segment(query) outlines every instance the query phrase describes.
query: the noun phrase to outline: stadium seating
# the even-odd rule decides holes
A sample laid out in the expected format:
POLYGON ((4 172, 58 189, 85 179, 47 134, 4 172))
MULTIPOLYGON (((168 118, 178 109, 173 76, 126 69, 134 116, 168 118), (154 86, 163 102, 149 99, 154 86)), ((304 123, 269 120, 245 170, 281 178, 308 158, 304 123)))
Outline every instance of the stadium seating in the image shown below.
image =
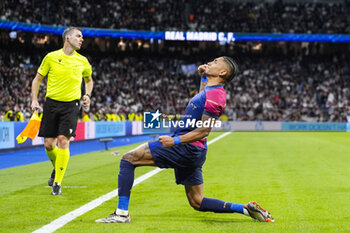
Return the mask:
MULTIPOLYGON (((350 71, 346 63, 348 59, 346 53, 329 56, 309 55, 293 55, 289 53, 285 55, 273 56, 269 53, 258 54, 251 56, 251 52, 237 52, 240 71, 236 79, 227 85, 226 89, 228 94, 226 112, 230 120, 322 121, 346 121, 346 116, 350 106, 349 101, 350 97, 349 86, 350 71)), ((92 99, 91 113, 99 112, 102 117, 107 113, 126 114, 131 112, 138 113, 158 109, 164 113, 171 114, 181 114, 192 96, 199 90, 199 79, 195 69, 189 69, 212 57, 212 54, 197 56, 183 56, 179 58, 174 58, 169 55, 161 55, 151 56, 146 52, 123 57, 109 56, 94 56, 88 55, 93 67, 93 76, 95 83, 92 99)), ((30 115, 30 97, 31 81, 34 77, 41 60, 39 53, 34 51, 29 54, 3 50, 0 54, 0 99, 14 110, 14 106, 19 107, 27 119, 30 115)), ((42 105, 45 92, 43 87, 38 95, 42 105)), ((4 115, 4 104, 0 115, 4 115)))
POLYGON ((347 7, 339 1, 330 1, 326 3, 314 3, 296 1, 296 2, 271 1, 261 2, 230 1, 192 0, 188 1, 182 0, 172 1, 156 0, 140 1, 142 0, 98 1, 46 1, 44 5, 38 0, 23 0, 20 5, 15 1, 5 1, 0 9, 1 19, 22 22, 65 26, 72 25, 86 27, 143 30, 177 30, 210 31, 254 32, 295 33, 333 33, 346 34, 350 32, 350 28, 347 17, 348 13, 347 7))
MULTIPOLYGON (((205 53, 202 44, 174 44, 168 43, 158 46, 156 54, 150 57, 149 52, 141 49, 129 56, 127 52, 122 56, 113 55, 114 50, 105 47, 104 52, 94 39, 86 39, 87 46, 83 49, 93 66, 93 77, 95 81, 90 118, 97 112, 103 121, 105 115, 109 113, 119 114, 140 113, 144 111, 158 109, 167 114, 181 114, 189 100, 198 90, 199 80, 194 67, 217 55, 230 53, 239 58, 240 73, 236 79, 226 87, 228 95, 226 114, 230 120, 275 120, 298 121, 346 121, 346 114, 350 108, 349 99, 349 69, 345 61, 349 59, 346 50, 326 56, 322 55, 323 45, 307 43, 287 46, 277 43, 267 46, 273 49, 263 49, 263 53, 254 47, 254 43, 224 45, 205 45, 205 53), (283 50, 276 54, 274 50, 283 50)), ((23 0, 20 5, 15 1, 5 1, 0 4, 0 19, 54 25, 70 25, 101 28, 149 30, 178 30, 289 33, 350 33, 350 28, 347 15, 349 6, 345 2, 335 1, 324 3, 305 1, 258 1, 254 2, 234 1, 212 1, 208 0, 196 1, 132 0, 110 1, 46 1, 44 5, 38 0, 23 0)), ((2 48, 0 52, 0 98, 3 103, 0 107, 0 122, 4 116, 6 104, 14 111, 20 110, 27 120, 31 114, 30 105, 31 80, 35 77, 36 70, 46 52, 56 49, 60 46, 59 37, 52 37, 48 44, 28 45, 28 41, 35 41, 32 36, 18 34, 24 40, 15 44, 8 36, 8 32, 1 32, 0 43, 2 48)), ((131 51, 140 42, 129 41, 123 44, 131 51)), ((45 95, 43 87, 39 94, 39 100, 43 101, 45 95)), ((118 41, 110 40, 108 44, 117 44, 118 41)))

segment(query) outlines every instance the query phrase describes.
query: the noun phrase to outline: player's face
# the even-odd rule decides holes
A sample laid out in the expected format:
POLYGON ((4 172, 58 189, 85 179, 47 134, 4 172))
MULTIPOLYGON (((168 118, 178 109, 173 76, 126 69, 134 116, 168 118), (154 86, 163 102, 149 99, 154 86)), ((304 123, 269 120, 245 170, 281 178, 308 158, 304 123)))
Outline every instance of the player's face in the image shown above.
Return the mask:
POLYGON ((67 40, 72 47, 76 50, 79 50, 80 49, 82 45, 83 39, 82 33, 78 30, 74 30, 71 35, 68 35, 67 40))
POLYGON ((225 62, 223 57, 218 57, 220 58, 217 58, 212 61, 207 63, 207 67, 205 71, 205 74, 208 76, 213 76, 217 77, 221 75, 225 75, 225 74, 227 71, 227 66, 225 62))

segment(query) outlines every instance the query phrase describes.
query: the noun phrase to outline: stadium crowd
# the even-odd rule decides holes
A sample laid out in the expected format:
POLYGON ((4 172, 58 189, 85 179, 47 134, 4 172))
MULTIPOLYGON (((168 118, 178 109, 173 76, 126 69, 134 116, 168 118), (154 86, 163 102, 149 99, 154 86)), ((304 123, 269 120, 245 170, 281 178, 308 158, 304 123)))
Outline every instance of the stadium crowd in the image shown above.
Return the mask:
MULTIPOLYGON (((310 55, 282 56, 274 56, 263 54, 251 56, 247 55, 240 56, 238 62, 240 71, 236 79, 226 86, 227 94, 227 103, 225 118, 230 120, 307 121, 347 121, 347 114, 350 109, 350 70, 346 63, 348 56, 344 53, 339 55, 327 56, 310 55)), ((142 116, 142 111, 153 111, 158 109, 164 114, 174 115, 183 113, 186 106, 191 97, 197 93, 200 79, 193 68, 200 64, 206 55, 197 59, 192 56, 177 58, 166 55, 149 56, 146 52, 144 55, 119 57, 113 56, 88 57, 93 67, 94 88, 90 113, 91 120, 142 120, 134 116, 142 116), (112 113, 115 117, 109 117, 112 113)), ((0 54, 0 114, 2 121, 7 110, 12 110, 15 117, 16 112, 22 112, 23 117, 26 121, 31 115, 31 100, 30 96, 31 84, 42 57, 35 53, 27 54, 3 50, 0 54)), ((39 92, 39 100, 43 101, 45 93, 44 82, 39 92)))
POLYGON ((350 25, 348 21, 348 7, 345 3, 341 4, 337 1, 325 3, 291 2, 285 2, 278 0, 271 2, 258 1, 254 2, 218 0, 218 1, 204 0, 200 1, 192 0, 187 1, 183 0, 172 1, 158 0, 145 0, 95 1, 91 0, 83 1, 76 0, 68 1, 55 0, 42 2, 38 0, 23 0, 19 1, 10 0, 0 3, 0 15, 2 20, 9 20, 30 23, 67 26, 72 25, 83 27, 157 31, 162 30, 221 31, 267 33, 329 33, 348 34, 350 30, 350 25))

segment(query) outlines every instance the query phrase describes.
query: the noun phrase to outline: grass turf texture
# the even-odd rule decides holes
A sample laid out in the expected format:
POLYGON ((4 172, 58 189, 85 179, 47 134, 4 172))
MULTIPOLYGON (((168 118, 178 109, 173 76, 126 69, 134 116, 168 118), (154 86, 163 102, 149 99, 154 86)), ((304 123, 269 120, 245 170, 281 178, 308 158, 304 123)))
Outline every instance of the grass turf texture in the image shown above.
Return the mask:
MULTIPOLYGON (((204 169, 203 167, 205 196, 240 203, 246 203, 251 200, 255 200, 272 213, 276 220, 273 224, 256 222, 249 218, 238 214, 225 214, 203 213, 195 211, 188 205, 183 186, 175 184, 173 170, 164 170, 133 188, 130 209, 132 224, 110 224, 94 223, 95 219, 105 217, 114 211, 117 204, 116 198, 105 203, 60 228, 57 232, 209 232, 350 232, 350 210, 348 206, 350 187, 350 151, 349 142, 350 134, 340 133, 235 132, 210 145, 204 169)), ((51 163, 45 162, 0 170, 0 200, 1 210, 0 214, 1 224, 0 232, 31 232, 61 216, 116 188, 120 157, 111 156, 111 151, 118 150, 123 153, 136 146, 132 145, 111 150, 84 154, 71 157, 63 183, 63 196, 54 197, 50 195, 51 189, 47 187, 47 180, 51 172, 51 163)), ((155 168, 150 167, 136 168, 135 178, 155 168)), ((209 140, 216 137, 221 133, 211 133, 209 140)))

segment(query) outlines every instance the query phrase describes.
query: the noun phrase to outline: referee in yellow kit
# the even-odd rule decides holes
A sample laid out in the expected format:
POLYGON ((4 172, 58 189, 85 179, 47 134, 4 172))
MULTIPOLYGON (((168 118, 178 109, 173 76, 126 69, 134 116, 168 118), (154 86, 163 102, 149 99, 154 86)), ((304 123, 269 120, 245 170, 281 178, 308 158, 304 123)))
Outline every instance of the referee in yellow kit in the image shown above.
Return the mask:
POLYGON ((40 127, 39 136, 44 137, 44 143, 46 152, 52 163, 54 168, 53 174, 49 180, 49 185, 52 186, 52 195, 61 195, 61 184, 68 162, 70 156, 69 149, 69 142, 70 138, 75 136, 80 106, 82 78, 84 78, 86 92, 83 98, 83 107, 89 107, 91 94, 93 87, 93 81, 91 77, 92 69, 88 59, 75 51, 82 47, 83 38, 81 29, 74 27, 69 27, 62 34, 64 44, 62 49, 47 54, 43 60, 32 83, 32 110, 40 108, 38 101, 38 93, 41 81, 47 75, 47 80, 46 101, 44 105, 42 122, 40 127))

